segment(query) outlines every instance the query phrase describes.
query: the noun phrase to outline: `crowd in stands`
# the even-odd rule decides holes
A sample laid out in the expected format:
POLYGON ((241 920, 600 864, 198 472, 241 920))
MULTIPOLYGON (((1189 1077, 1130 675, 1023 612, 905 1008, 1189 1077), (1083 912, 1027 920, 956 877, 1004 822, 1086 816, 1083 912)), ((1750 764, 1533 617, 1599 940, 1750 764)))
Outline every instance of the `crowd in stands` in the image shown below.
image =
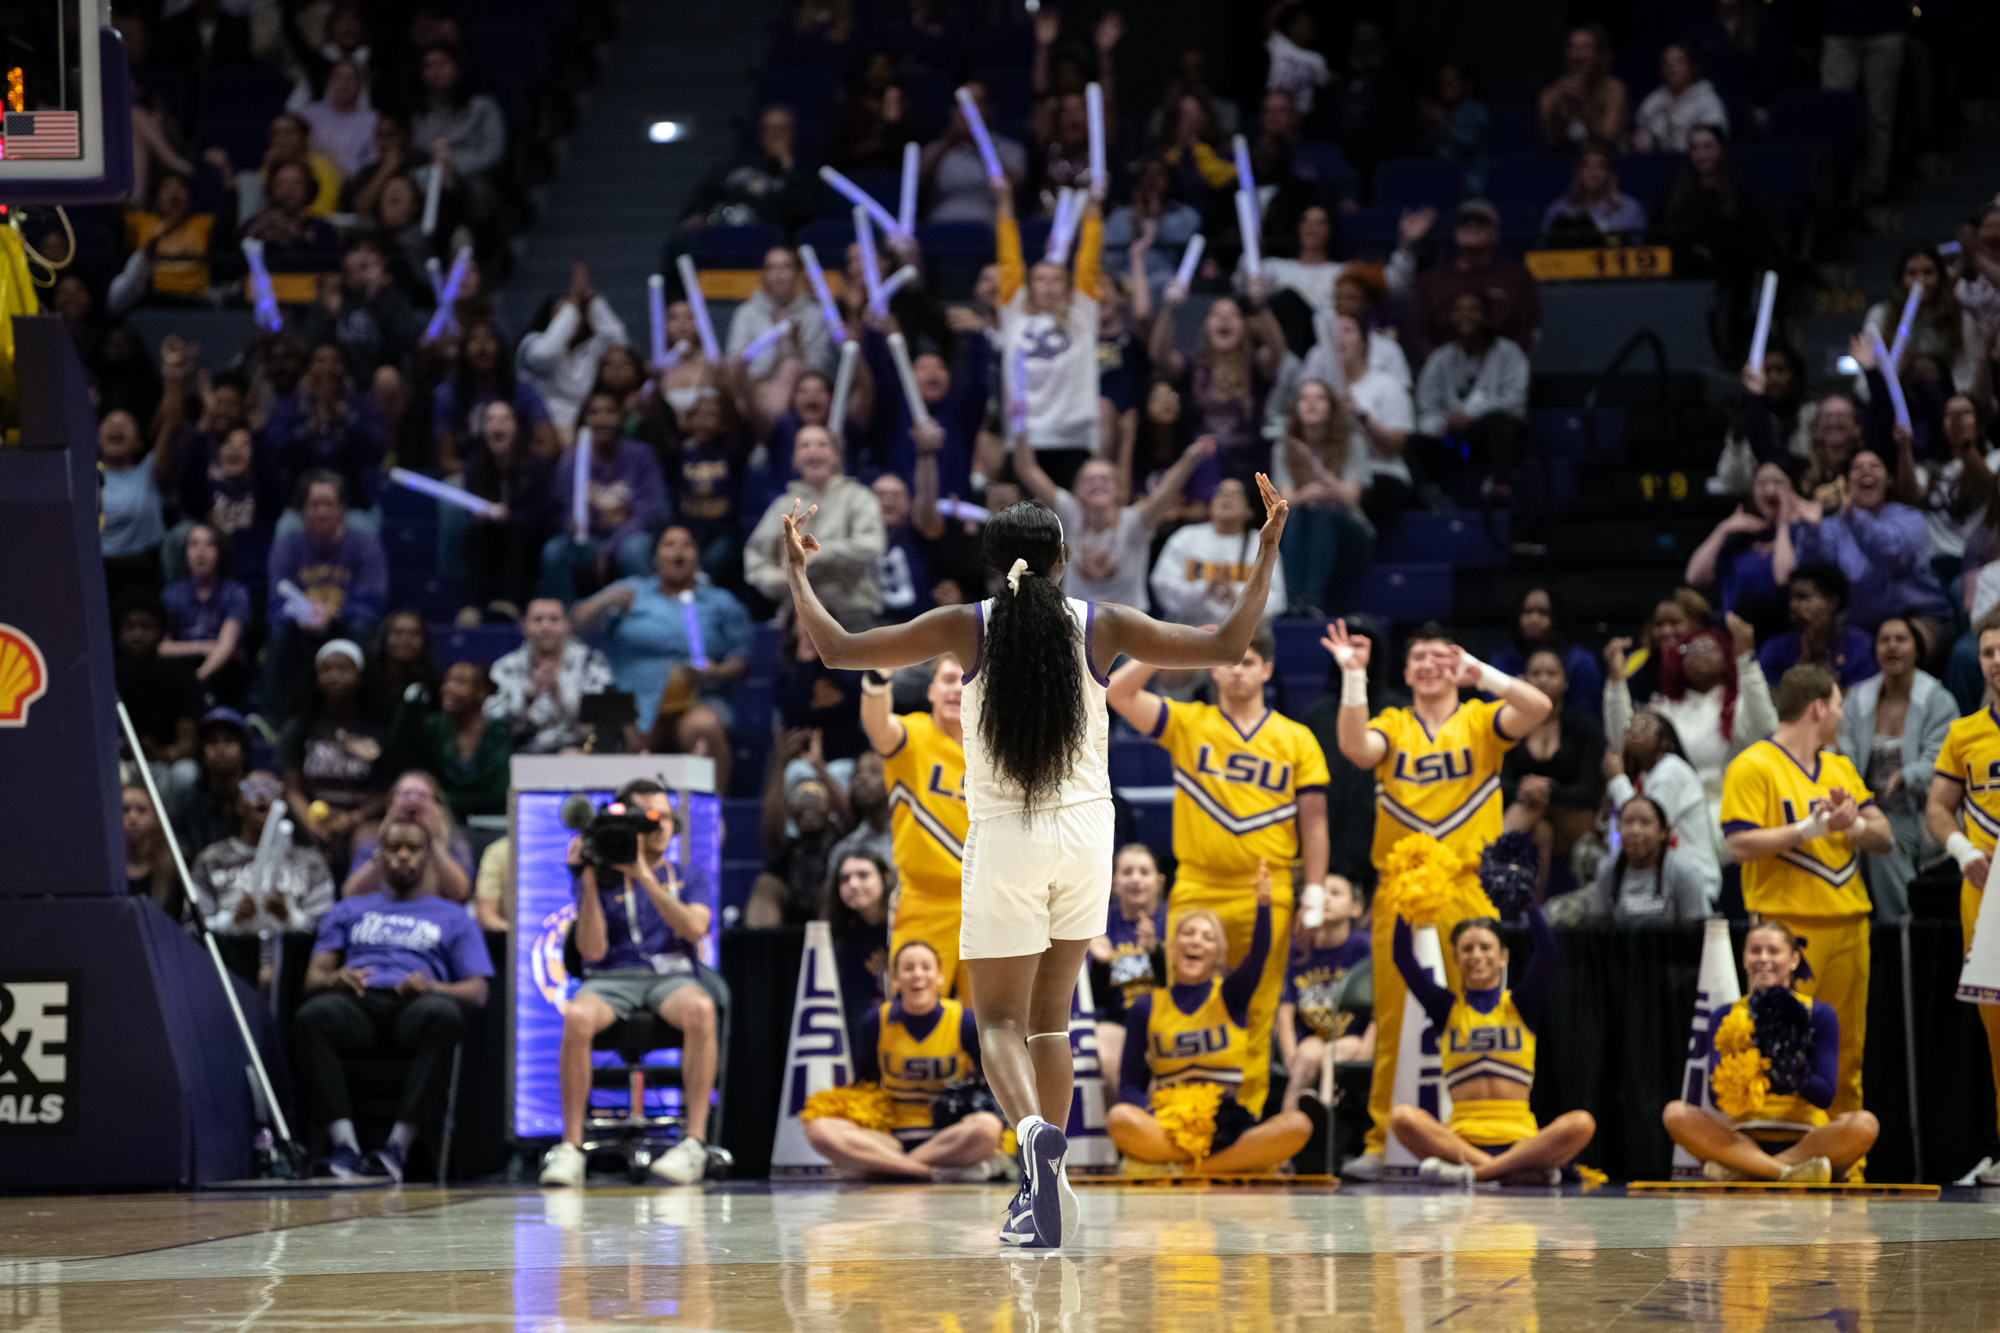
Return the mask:
MULTIPOLYGON (((891 800, 854 673, 828 669, 791 624, 779 516, 815 505, 813 588, 850 629, 991 595, 976 515, 1028 498, 1058 513, 1070 547, 1065 590, 1201 626, 1227 611, 1257 555, 1261 471, 1292 504, 1270 618, 1345 612, 1379 545, 1411 512, 1508 507, 1530 452, 1531 364, 1544 313, 1522 250, 1649 238, 1674 247, 1676 272, 1717 278, 1740 316, 1755 274, 1787 247, 1800 198, 1738 154, 1816 88, 1865 94, 1853 164, 1863 199, 1890 191, 1897 71, 1876 6, 1697 5, 1635 61, 1595 24, 1568 34, 1562 73, 1530 106, 1487 105, 1464 65, 1426 68, 1417 81, 1372 21, 1325 42, 1304 5, 1272 6, 1263 83, 1221 87, 1201 49, 1181 51, 1155 105, 1131 100, 1118 14, 1081 31, 1045 6, 1028 29, 983 34, 946 2, 800 4, 776 30, 740 152, 695 182, 664 240, 669 364, 653 366, 581 263, 526 328, 508 328, 491 303, 518 180, 519 85, 471 59, 475 32, 442 8, 307 7, 268 32, 209 0, 157 21, 121 16, 138 83, 139 187, 121 217, 122 263, 82 231, 50 303, 72 332, 96 394, 118 682, 195 873, 195 901, 181 902, 144 788, 125 790, 130 885, 224 934, 320 930, 329 998, 347 985, 354 1003, 314 1018, 315 1082, 374 1033, 433 1054, 449 1023, 401 1017, 426 992, 485 993, 469 954, 446 958, 379 1014, 340 958, 348 904, 434 895, 506 930, 505 851, 477 821, 503 813, 510 756, 584 749, 709 755, 723 792, 761 797, 765 865, 739 906, 749 927, 834 919, 850 987, 905 976, 888 952, 891 800), (261 239, 285 320, 220 371, 177 336, 144 348, 126 315, 138 307, 242 301, 241 239, 261 239), (919 227, 875 236, 884 273, 910 263, 921 276, 876 304, 844 203, 814 177, 828 163, 892 206, 906 144, 918 147, 919 227), (674 260, 760 270, 708 362, 674 260), (490 503, 480 514, 414 499, 384 480, 392 463, 447 481, 490 503), (1254 272, 1237 225, 1232 133, 1246 136, 1263 259, 1254 272), (1084 87, 1103 89, 1112 179, 1092 186, 1084 87), (1067 190, 1087 190, 1071 264, 1042 250, 1067 190), (1003 175, 990 180, 955 90, 964 87, 992 130, 1003 175), (837 288, 830 326, 795 248, 809 243, 837 288), (256 853, 277 798, 294 834, 275 868, 256 853), (412 535, 441 574, 427 582, 403 572, 412 535), (904 391, 889 336, 907 339, 916 403, 904 391), (1176 267, 1197 233, 1207 251, 1185 287, 1176 267)), ((1951 253, 1915 246, 1865 327, 1892 336, 1907 291, 1924 292, 1898 365, 1857 339, 1852 384, 1817 383, 1781 335, 1743 379, 1716 465, 1717 486, 1741 500, 1654 608, 1636 601, 1610 643, 1571 624, 1555 583, 1529 589, 1495 663, 1553 704, 1507 754, 1504 824, 1534 840, 1551 916, 1690 919, 1742 904, 1720 817, 1729 763, 1779 725, 1774 687, 1797 664, 1826 666, 1850 693, 1842 746, 1889 812, 1897 845, 1867 862, 1879 914, 1937 854, 1920 814, 1943 727, 1986 700, 1997 670, 1975 631, 2000 622, 2000 486, 1990 430, 2000 306, 2000 204, 1984 207, 1951 253), (1888 375, 1911 412, 1897 425, 1888 375)), ((1170 875, 1144 846, 1122 860, 1102 954, 1122 997, 1157 977, 1170 875)), ((1370 775, 1340 755, 1330 698, 1302 713, 1330 768, 1333 862, 1366 917, 1370 775)), ((1276 1051, 1301 1071, 1353 1031, 1298 998, 1276 1051)), ((899 1019, 930 1016, 952 980, 916 960, 899 1019)), ((1176 702, 1215 696, 1207 673, 1168 673, 1153 688, 1176 702)), ((894 682, 901 713, 938 703, 929 671, 894 682)), ((1398 676, 1376 669, 1370 704, 1397 702, 1398 676)))

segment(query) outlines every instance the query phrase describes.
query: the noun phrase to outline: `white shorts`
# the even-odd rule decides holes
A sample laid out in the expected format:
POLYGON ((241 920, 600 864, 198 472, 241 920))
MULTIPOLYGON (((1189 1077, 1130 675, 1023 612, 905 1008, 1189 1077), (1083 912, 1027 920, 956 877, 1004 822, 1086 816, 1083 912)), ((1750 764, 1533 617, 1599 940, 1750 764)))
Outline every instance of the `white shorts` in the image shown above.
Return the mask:
POLYGON ((1089 940, 1102 932, 1111 887, 1116 816, 1111 800, 1094 800, 1037 813, 1031 823, 1018 813, 972 820, 964 846, 960 956, 965 959, 1016 957, 1042 954, 1053 940, 1089 940))

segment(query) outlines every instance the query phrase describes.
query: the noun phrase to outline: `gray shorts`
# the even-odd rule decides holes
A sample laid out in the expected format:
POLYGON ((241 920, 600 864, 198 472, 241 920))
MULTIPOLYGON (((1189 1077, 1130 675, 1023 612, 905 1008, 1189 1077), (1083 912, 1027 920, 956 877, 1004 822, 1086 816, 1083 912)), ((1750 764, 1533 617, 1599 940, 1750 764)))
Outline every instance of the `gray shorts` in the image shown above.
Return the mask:
POLYGON ((583 981, 577 993, 597 996, 611 1008, 620 1022, 642 1014, 656 1014, 660 1006, 668 997, 685 986, 702 984, 699 974, 692 969, 668 974, 655 973, 651 968, 632 968, 594 974, 583 981))

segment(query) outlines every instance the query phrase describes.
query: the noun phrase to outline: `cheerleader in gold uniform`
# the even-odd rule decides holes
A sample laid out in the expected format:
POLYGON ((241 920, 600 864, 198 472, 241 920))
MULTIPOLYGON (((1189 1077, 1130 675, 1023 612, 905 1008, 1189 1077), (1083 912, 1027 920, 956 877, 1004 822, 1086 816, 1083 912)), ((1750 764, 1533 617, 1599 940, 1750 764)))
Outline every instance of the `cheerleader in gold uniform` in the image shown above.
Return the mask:
POLYGON ((1497 922, 1488 917, 1462 920, 1452 930, 1451 944, 1464 990, 1461 997, 1440 986, 1416 961, 1409 924, 1397 918, 1392 953, 1411 997, 1422 1005, 1439 1035, 1444 1083, 1453 1101, 1448 1121, 1443 1124, 1418 1106, 1398 1105, 1391 1114, 1391 1132, 1421 1160, 1420 1174, 1427 1183, 1460 1185, 1514 1179, 1516 1183, 1544 1184, 1588 1144, 1596 1129, 1593 1117, 1582 1109, 1565 1113, 1543 1129, 1527 1106, 1534 1073, 1536 1042, 1533 1024, 1544 1009, 1557 941, 1537 906, 1527 909, 1535 952, 1517 988, 1501 986, 1509 952, 1500 945, 1497 922))

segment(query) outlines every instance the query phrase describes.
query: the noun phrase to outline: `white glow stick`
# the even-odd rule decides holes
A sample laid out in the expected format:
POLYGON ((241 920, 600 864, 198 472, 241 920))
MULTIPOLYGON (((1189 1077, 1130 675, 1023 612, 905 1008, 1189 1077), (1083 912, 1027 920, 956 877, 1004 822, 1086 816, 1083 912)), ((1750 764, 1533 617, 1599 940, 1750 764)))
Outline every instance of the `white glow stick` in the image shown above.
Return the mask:
POLYGON ((869 304, 879 314, 886 314, 889 302, 895 292, 908 283, 917 280, 921 275, 915 266, 905 265, 880 284, 869 304))
POLYGON ((1748 358, 1749 364, 1761 372, 1764 362, 1777 290, 1778 277, 1775 271, 1766 271, 1763 276, 1758 311, 1748 358))
POLYGON ((1877 365, 1881 369, 1890 397, 1896 425, 1907 431, 1912 426, 1908 408, 1897 371, 1881 338, 1879 330, 1873 330, 1870 334, 1877 365))
POLYGON ((1025 376, 1026 348, 1020 346, 1015 352, 1012 363, 1013 373, 1009 387, 1010 438, 1023 438, 1027 434, 1029 417, 1025 376))
POLYGON ((650 345, 652 366, 655 370, 664 368, 667 363, 666 330, 666 305, 664 291, 664 277, 660 274, 651 274, 648 280, 648 301, 651 341, 650 345))
POLYGON ((859 250, 867 296, 872 303, 881 283, 880 270, 870 217, 866 209, 858 206, 853 209, 853 219, 857 243, 859 250))
POLYGON ((316 623, 319 614, 317 605, 294 583, 287 579, 280 579, 277 589, 285 605, 287 613, 294 623, 309 625, 316 623))
POLYGON ((576 541, 580 544, 588 544, 590 532, 589 507, 590 458, 594 445, 594 434, 588 426, 579 426, 573 448, 575 453, 573 480, 572 517, 576 541))
POLYGON ((1072 191, 1064 190, 1058 194, 1055 213, 1045 251, 1044 262, 1059 264, 1066 263, 1075 228, 1076 213, 1072 191))
POLYGON ((441 263, 437 257, 431 256, 425 262, 425 269, 434 300, 441 298, 443 290, 443 271, 441 263))
POLYGON ((507 515, 505 506, 482 498, 467 491, 396 466, 389 471, 390 480, 406 488, 432 497, 436 499, 494 519, 505 519, 507 515))
POLYGON ((691 256, 684 254, 678 257, 677 266, 691 310, 695 318, 704 358, 711 363, 720 362, 721 354, 704 296, 701 291, 696 268, 691 256))
POLYGON ((783 338, 792 332, 792 323, 788 319, 778 321, 750 341, 741 352, 741 358, 746 364, 751 363, 783 338))
POLYGON ((246 238, 241 244, 250 272, 250 283, 257 327, 265 333, 276 333, 282 329, 283 323, 269 273, 263 255, 263 241, 246 238))
POLYGON ((668 350, 661 365, 662 369, 673 368, 692 350, 692 345, 687 339, 682 339, 668 350))
POLYGON ((1089 165, 1092 188, 1100 194, 1108 187, 1108 177, 1103 92, 1100 84, 1093 82, 1086 85, 1085 93, 1088 122, 1089 165))
POLYGON ((437 226, 441 197, 442 169, 433 164, 427 184, 421 222, 421 233, 426 237, 433 235, 437 226))
POLYGON ((691 665, 698 670, 706 670, 712 665, 706 653, 694 591, 690 589, 680 593, 678 597, 682 610, 684 627, 689 646, 691 665))
POLYGON ((939 501, 937 508, 941 516, 958 518, 964 520, 983 522, 990 519, 990 511, 986 508, 961 501, 947 498, 939 501))
POLYGON ((1187 241, 1173 284, 1180 289, 1183 295, 1188 291, 1194 278, 1205 248, 1205 237, 1197 232, 1187 241))
POLYGON ((837 368, 830 411, 828 427, 835 439, 844 442, 847 403, 859 355, 859 344, 851 340, 842 344, 837 368))
POLYGON ((1890 359, 1884 373, 1893 375, 1900 366, 1913 323, 1925 290, 1921 281, 1912 284, 1888 354, 1890 359))
POLYGON ((899 331, 889 335, 888 342, 909 411, 914 422, 928 422, 931 418, 919 392, 906 340, 899 331))
POLYGON ((977 104, 969 88, 961 86, 956 94, 960 107, 983 161, 987 175, 994 180, 1004 178, 1004 170, 977 104))
POLYGON ((913 235, 916 222, 918 195, 920 150, 918 144, 913 141, 905 144, 898 215, 900 232, 907 237, 913 235))
POLYGON ((890 236, 897 237, 908 235, 896 218, 878 201, 841 173, 829 166, 823 166, 819 173, 822 179, 856 207, 864 210, 879 223, 890 236))
POLYGON ((1239 190, 1249 193, 1253 207, 1256 203, 1256 183, 1252 172, 1250 155, 1246 137, 1238 133, 1233 140, 1234 158, 1237 171, 1239 190))
POLYGON ((1248 191, 1238 191, 1236 195, 1236 206, 1242 238, 1243 254, 1246 273, 1251 277, 1261 277, 1261 259, 1256 208, 1248 191))
POLYGON ((845 342, 846 334, 842 318, 814 249, 811 245, 801 245, 797 250, 821 309, 822 316, 834 341, 839 344, 845 342))
POLYGON ((437 308, 425 332, 424 340, 429 341, 445 335, 449 331, 456 331, 458 327, 453 307, 472 258, 472 249, 468 246, 459 250, 439 296, 437 308))

